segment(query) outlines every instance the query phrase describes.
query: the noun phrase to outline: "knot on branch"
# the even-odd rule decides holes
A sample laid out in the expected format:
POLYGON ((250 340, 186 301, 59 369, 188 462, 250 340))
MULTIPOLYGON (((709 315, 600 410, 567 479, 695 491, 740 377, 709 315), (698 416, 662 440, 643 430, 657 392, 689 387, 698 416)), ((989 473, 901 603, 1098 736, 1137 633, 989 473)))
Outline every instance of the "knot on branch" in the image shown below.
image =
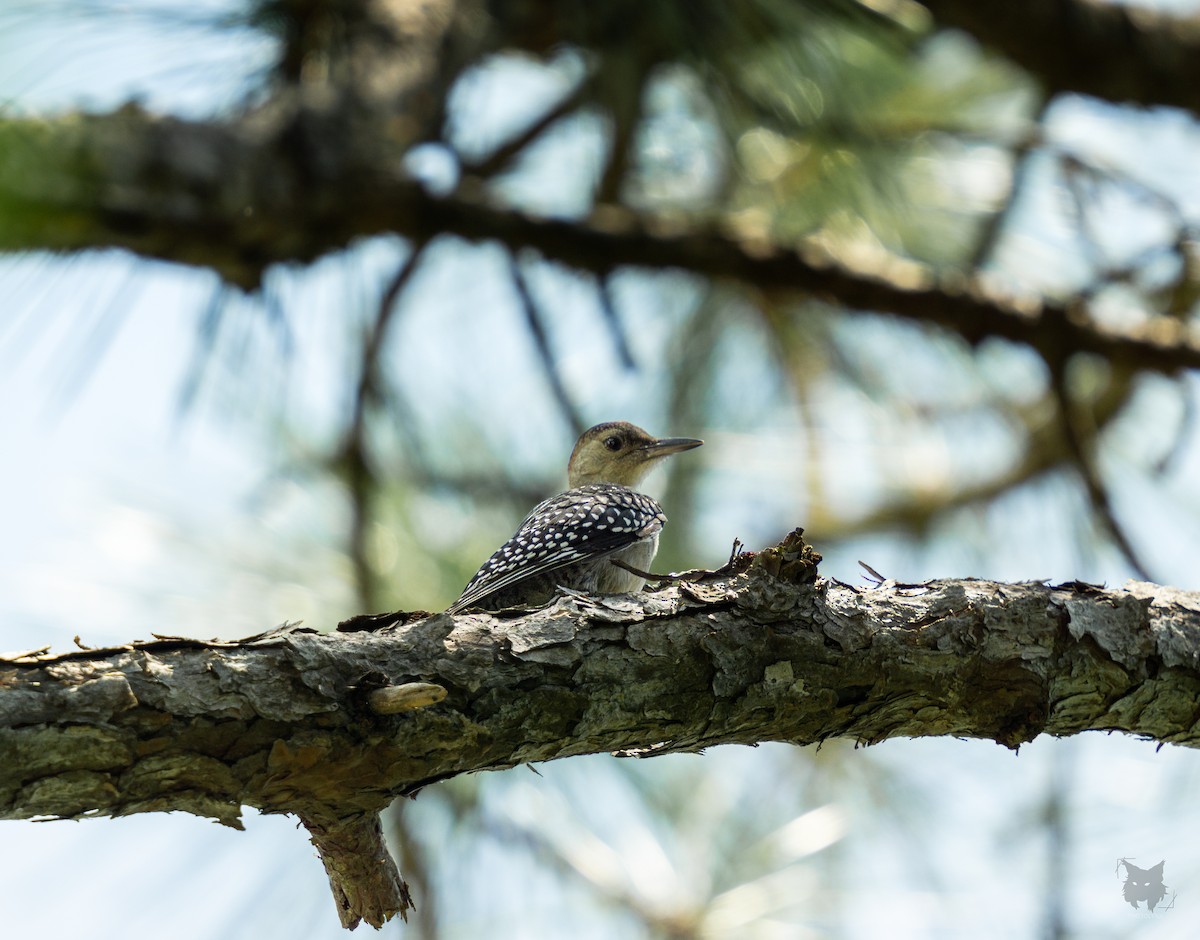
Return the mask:
POLYGON ((447 689, 435 684, 424 682, 412 682, 394 686, 388 686, 371 691, 368 696, 368 702, 372 711, 380 715, 396 714, 421 708, 443 701, 447 696, 447 689))
POLYGON ((803 540, 803 528, 797 527, 788 534, 777 546, 765 549, 755 555, 752 565, 752 570, 762 571, 776 579, 794 584, 806 584, 815 582, 818 576, 818 566, 823 557, 803 540))

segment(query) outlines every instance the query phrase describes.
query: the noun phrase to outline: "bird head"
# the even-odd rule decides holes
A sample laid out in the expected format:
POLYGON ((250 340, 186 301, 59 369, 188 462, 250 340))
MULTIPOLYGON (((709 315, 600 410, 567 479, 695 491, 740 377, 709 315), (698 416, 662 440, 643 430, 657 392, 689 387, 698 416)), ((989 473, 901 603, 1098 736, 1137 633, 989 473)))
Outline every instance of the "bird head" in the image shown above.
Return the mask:
POLYGON ((655 438, 639 427, 624 421, 600 423, 585 431, 578 440, 572 452, 568 467, 568 481, 571 488, 590 483, 613 483, 629 487, 635 487, 663 457, 700 446, 701 440, 685 438, 655 438))

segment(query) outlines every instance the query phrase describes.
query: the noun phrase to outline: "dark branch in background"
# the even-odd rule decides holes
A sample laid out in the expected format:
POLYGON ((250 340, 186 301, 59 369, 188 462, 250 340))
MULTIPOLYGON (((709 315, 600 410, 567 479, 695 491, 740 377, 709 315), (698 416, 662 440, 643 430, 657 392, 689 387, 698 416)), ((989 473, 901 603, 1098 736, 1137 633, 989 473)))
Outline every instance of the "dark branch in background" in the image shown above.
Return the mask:
POLYGON ((1072 461, 1084 483, 1094 515, 1101 523, 1138 577, 1150 581, 1148 570, 1116 516, 1109 491, 1101 477, 1097 463, 1098 431, 1094 426, 1086 429, 1070 391, 1067 372, 1070 367, 1070 358, 1065 356, 1061 359, 1050 363, 1052 386, 1057 399, 1063 433, 1071 454, 1072 461))
POLYGON ((382 293, 374 320, 364 335, 360 359, 360 375, 353 401, 350 424, 334 463, 349 492, 351 507, 351 528, 349 536, 349 551, 354 571, 360 610, 379 611, 382 604, 382 590, 369 557, 368 544, 371 524, 377 519, 376 507, 379 493, 379 483, 371 466, 369 422, 370 413, 382 406, 387 398, 385 370, 382 356, 401 294, 418 268, 427 242, 417 242, 412 245, 409 255, 396 271, 382 293))
MULTIPOLYGON (((385 287, 380 299, 375 327, 370 336, 366 350, 371 368, 377 378, 381 376, 380 356, 392 316, 398 306, 397 301, 414 274, 426 245, 423 241, 412 246, 408 257, 398 268, 385 287)), ((365 388, 360 385, 360 398, 364 397, 365 388)))
MULTIPOLYGON (((1108 276, 1113 267, 1105 252, 1090 210, 1093 201, 1096 197, 1099 182, 1090 172, 1086 164, 1071 155, 1063 154, 1058 157, 1065 190, 1070 196, 1070 216, 1083 251, 1099 276, 1108 276)), ((1090 293, 1094 294, 1095 287, 1090 293)))
POLYGON ((1196 398, 1185 377, 1181 377, 1175 385, 1180 397, 1181 413, 1178 427, 1171 445, 1154 464, 1154 472, 1163 476, 1171 471, 1186 451, 1185 445, 1194 437, 1200 415, 1200 409, 1197 404, 1196 398))
POLYGON ((907 262, 900 271, 852 272, 817 251, 806 255, 706 231, 658 232, 656 220, 622 210, 609 211, 600 225, 533 217, 516 211, 451 199, 437 200, 422 193, 413 200, 421 204, 419 228, 454 233, 471 240, 497 240, 508 246, 531 246, 544 255, 585 270, 604 271, 621 266, 661 269, 676 268, 704 276, 737 280, 756 287, 811 294, 852 309, 881 312, 945 327, 973 344, 995 337, 1050 351, 1063 347, 1098 354, 1117 365, 1171 373, 1183 368, 1200 368, 1200 346, 1190 341, 1177 321, 1159 318, 1139 328, 1121 332, 1081 318, 1054 301, 1022 302, 997 296, 967 278, 937 278, 928 270, 907 262))
POLYGON ((606 50, 594 79, 597 95, 605 103, 605 115, 608 120, 608 148, 603 171, 597 184, 594 204, 620 204, 623 187, 635 155, 635 142, 643 112, 645 85, 649 77, 648 64, 637 47, 627 43, 606 50))
POLYGON ((612 289, 611 276, 601 273, 596 277, 597 291, 601 312, 620 362, 623 368, 628 371, 635 371, 637 367, 623 326, 620 319, 612 289))
MULTIPOLYGON (((888 529, 898 529, 919 533, 925 532, 935 517, 957 510, 989 503, 1005 493, 1036 480, 1073 459, 1073 452, 1062 431, 1056 400, 1039 402, 1014 416, 1023 436, 1023 447, 1011 465, 987 479, 973 482, 947 492, 931 493, 924 489, 894 497, 879 508, 856 518, 825 518, 827 511, 817 513, 807 530, 823 541, 847 538, 888 529)), ((1090 403, 1091 411, 1087 419, 1094 435, 1099 436, 1121 412, 1133 393, 1135 384, 1127 378, 1114 377, 1097 400, 1090 403)))
POLYGON ((511 279, 546 378, 553 396, 575 436, 581 435, 588 426, 572 400, 565 386, 547 335, 538 304, 532 294, 520 264, 515 255, 509 255, 509 264, 511 279))
POLYGON ((1197 269, 1195 246, 1196 229, 1175 199, 1128 172, 1086 161, 1066 150, 1052 147, 1047 151, 1056 158, 1067 191, 1072 197, 1072 217, 1084 251, 1095 269, 1091 282, 1078 294, 1080 302, 1089 302, 1106 288, 1119 284, 1137 284, 1140 278, 1155 281, 1154 269, 1167 256, 1173 256, 1178 264, 1178 273, 1171 281, 1148 292, 1143 288, 1140 292, 1151 306, 1168 319, 1188 317, 1200 298, 1200 273, 1197 269), (1150 204, 1161 213, 1173 233, 1170 238, 1145 248, 1136 255, 1117 263, 1109 259, 1104 248, 1104 221, 1094 218, 1095 207, 1101 203, 1102 187, 1110 187, 1143 204, 1150 204))
POLYGON ((968 0, 920 0, 940 25, 962 29, 1033 74, 1048 94, 1077 93, 1121 103, 1176 106, 1200 114, 1200 18, 1180 18, 1146 9, 1097 0, 1006 0, 1000 4, 968 0))
POLYGON ((462 165, 463 176, 488 179, 507 170, 521 154, 555 124, 578 110, 587 98, 587 84, 583 82, 524 129, 497 147, 492 153, 475 161, 464 161, 462 165))
POLYGON ((986 218, 968 264, 968 269, 977 270, 983 267, 990 261, 1003 234, 1009 219, 1027 183, 1033 156, 1042 140, 1042 130, 1050 100, 1044 97, 1031 120, 1035 130, 1017 143, 1012 149, 1011 158, 1013 162, 1009 189, 1001 207, 986 218))
POLYGON ((1095 353, 1122 367, 1167 372, 1200 367, 1200 346, 1189 340, 1177 318, 1161 318, 1122 332, 1068 313, 1068 306, 1050 301, 1021 304, 992 294, 964 277, 939 279, 922 267, 906 262, 865 273, 848 270, 820 251, 799 253, 752 239, 687 228, 611 206, 593 222, 540 218, 464 195, 436 197, 411 180, 351 171, 306 183, 300 191, 282 183, 270 150, 236 128, 151 118, 132 108, 107 117, 70 118, 51 125, 0 121, 0 249, 125 247, 145 255, 211 267, 234 282, 253 287, 270 264, 312 260, 364 236, 393 232, 420 242, 447 233, 473 241, 496 240, 513 250, 525 247, 582 270, 605 274, 623 266, 657 269, 677 268, 706 277, 737 280, 762 289, 808 293, 852 309, 882 312, 942 326, 974 344, 992 336, 1028 345, 1049 356, 1064 348, 1095 353), (232 190, 223 170, 230 164, 243 169, 232 190), (78 166, 92 165, 95 178, 79 178, 78 166), (171 163, 171 155, 188 153, 187 166, 171 163), (255 224, 247 224, 246 206, 254 207, 255 224))

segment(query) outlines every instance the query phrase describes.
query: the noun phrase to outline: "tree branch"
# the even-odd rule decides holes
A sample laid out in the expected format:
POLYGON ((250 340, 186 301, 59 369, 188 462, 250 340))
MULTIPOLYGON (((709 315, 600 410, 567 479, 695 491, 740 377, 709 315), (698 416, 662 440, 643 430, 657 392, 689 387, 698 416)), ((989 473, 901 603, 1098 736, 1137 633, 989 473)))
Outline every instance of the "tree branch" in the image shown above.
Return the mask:
POLYGON ((300 817, 320 855, 326 870, 342 926, 352 930, 362 919, 377 929, 397 914, 407 921, 407 912, 413 905, 408 886, 401 878, 394 862, 384 843, 379 813, 356 814, 344 819, 322 819, 305 816, 300 817))
MULTIPOLYGON (((210 267, 234 284, 253 289, 271 264, 309 261, 366 236, 392 232, 421 241, 449 232, 472 241, 496 240, 513 249, 525 246, 579 269, 604 274, 620 266, 685 270, 702 276, 736 280, 759 288, 809 293, 857 310, 876 311, 943 326, 974 344, 994 336, 1057 355, 1062 348, 1099 354, 1115 364, 1170 373, 1200 366, 1200 348, 1177 318, 1161 317, 1124 331, 1097 325, 1051 301, 1020 304, 993 294, 974 281, 939 279, 918 264, 898 261, 889 270, 852 271, 817 251, 802 254, 756 240, 690 228, 668 228, 658 220, 613 207, 589 222, 540 218, 492 204, 483 194, 430 195, 415 182, 378 169, 366 144, 354 145, 343 135, 337 157, 308 155, 300 162, 324 167, 324 176, 289 174, 275 149, 283 144, 248 126, 193 123, 151 116, 133 106, 108 116, 73 116, 52 122, 0 121, 0 250, 125 248, 147 256, 210 267), (240 171, 230 180, 229 166, 240 171)), ((301 110, 291 123, 309 128, 304 139, 339 135, 334 115, 301 110)))
POLYGON ((939 24, 963 29, 1035 75, 1049 94, 1080 93, 1119 103, 1177 106, 1200 114, 1200 17, 1183 18, 1141 7, 1091 0, 1009 0, 1003 3, 981 3, 970 0, 920 0, 939 24))
POLYGON ((806 744, 841 736, 871 744, 892 737, 946 735, 989 738, 1014 748, 1040 734, 1067 735, 1090 729, 1121 731, 1190 746, 1200 745, 1200 596, 1138 582, 1114 591, 1083 584, 1005 584, 968 580, 862 589, 816 577, 816 554, 794 533, 778 548, 740 557, 725 573, 638 596, 570 597, 529 615, 394 615, 353 620, 332 636, 286 628, 233 644, 164 639, 115 649, 23 654, 0 663, 0 818, 67 817, 184 809, 237 827, 242 804, 300 816, 321 852, 345 922, 380 922, 410 905, 403 882, 383 857, 375 816, 394 798, 455 775, 596 752, 648 755, 767 740, 806 744), (404 710, 380 714, 378 688, 427 683, 404 710))

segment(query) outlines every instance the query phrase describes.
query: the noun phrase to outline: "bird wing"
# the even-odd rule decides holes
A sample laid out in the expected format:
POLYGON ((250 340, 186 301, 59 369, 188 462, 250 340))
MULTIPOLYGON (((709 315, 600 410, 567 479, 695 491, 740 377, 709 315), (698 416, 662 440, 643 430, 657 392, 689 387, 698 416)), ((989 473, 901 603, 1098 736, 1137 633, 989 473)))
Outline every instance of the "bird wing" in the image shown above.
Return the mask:
POLYGON ((658 533, 666 520, 658 503, 649 497, 613 484, 589 484, 565 492, 542 502, 529 513, 515 534, 486 561, 466 586, 461 596, 447 611, 453 614, 499 591, 532 577, 563 568, 579 561, 599 559, 658 533))

